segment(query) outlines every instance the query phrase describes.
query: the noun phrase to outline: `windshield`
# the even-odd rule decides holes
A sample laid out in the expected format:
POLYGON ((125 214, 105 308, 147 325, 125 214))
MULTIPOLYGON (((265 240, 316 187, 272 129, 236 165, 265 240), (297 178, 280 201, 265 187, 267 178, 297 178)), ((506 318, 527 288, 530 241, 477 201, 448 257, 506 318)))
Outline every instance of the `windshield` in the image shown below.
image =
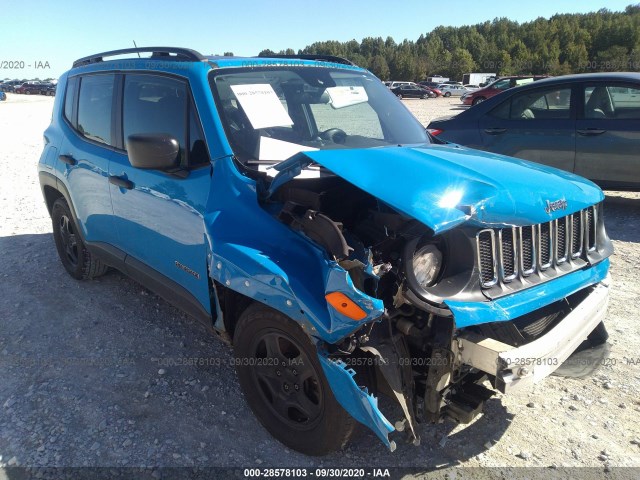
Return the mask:
POLYGON ((277 67, 224 69, 213 73, 211 85, 225 130, 237 158, 245 164, 275 163, 286 159, 301 151, 334 149, 372 148, 393 145, 430 143, 424 128, 380 81, 370 74, 361 71, 310 66, 306 67, 277 67))

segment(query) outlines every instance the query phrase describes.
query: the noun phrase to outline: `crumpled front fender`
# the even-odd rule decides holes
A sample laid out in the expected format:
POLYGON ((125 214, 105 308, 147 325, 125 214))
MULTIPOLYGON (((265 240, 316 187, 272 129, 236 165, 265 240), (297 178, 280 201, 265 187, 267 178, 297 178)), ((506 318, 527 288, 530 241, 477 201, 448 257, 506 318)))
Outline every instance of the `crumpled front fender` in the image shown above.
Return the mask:
MULTIPOLYGON (((321 247, 276 219, 256 203, 255 185, 251 180, 239 175, 232 165, 230 159, 220 159, 215 163, 212 177, 214 183, 204 219, 210 254, 209 269, 211 278, 226 287, 271 307, 300 323, 306 333, 330 343, 336 343, 366 323, 379 319, 384 313, 383 302, 356 289, 347 271, 328 257, 321 247), (366 318, 356 321, 343 315, 328 305, 324 295, 337 291, 345 294, 366 313, 366 318)), ((219 318, 215 328, 224 330, 223 321, 219 318)))
POLYGON ((391 451, 395 450, 396 446, 395 442, 389 440, 388 435, 395 430, 391 424, 379 410, 377 398, 358 386, 354 379, 355 371, 348 368, 346 364, 339 360, 329 359, 323 352, 319 351, 318 356, 328 382, 337 400, 344 409, 355 419, 372 430, 391 451))

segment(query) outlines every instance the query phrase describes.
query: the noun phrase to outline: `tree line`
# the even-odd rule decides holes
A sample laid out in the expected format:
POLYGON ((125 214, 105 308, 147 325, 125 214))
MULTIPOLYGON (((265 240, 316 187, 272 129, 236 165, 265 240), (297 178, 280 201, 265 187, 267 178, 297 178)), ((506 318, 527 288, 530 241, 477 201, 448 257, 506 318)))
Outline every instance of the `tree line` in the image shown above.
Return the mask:
MULTIPOLYGON (((344 57, 358 65, 367 68, 382 80, 422 80, 429 76, 440 75, 461 81, 463 74, 473 72, 494 72, 500 75, 531 74, 561 75, 571 73, 610 71, 640 71, 640 4, 626 6, 624 11, 615 12, 605 9, 585 14, 559 14, 547 19, 541 17, 530 22, 519 23, 503 17, 470 26, 454 27, 440 26, 412 41, 404 39, 400 44, 391 37, 366 37, 359 42, 354 39, 346 42, 320 41, 298 50, 297 54, 320 54, 344 57)), ((266 49, 260 52, 259 57, 277 54, 294 55, 295 51, 291 48, 277 52, 266 49)))

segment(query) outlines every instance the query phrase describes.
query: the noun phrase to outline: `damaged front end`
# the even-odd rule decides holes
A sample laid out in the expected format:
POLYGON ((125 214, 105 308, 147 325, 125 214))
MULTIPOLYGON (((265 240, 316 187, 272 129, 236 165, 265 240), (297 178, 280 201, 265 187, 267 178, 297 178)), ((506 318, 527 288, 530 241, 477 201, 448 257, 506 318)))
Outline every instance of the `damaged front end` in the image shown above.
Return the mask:
MULTIPOLYGON (((343 169, 353 158, 334 166, 320 152, 300 154, 274 168, 280 172, 261 192, 261 205, 280 221, 324 251, 326 261, 325 292, 331 325, 339 326, 340 335, 331 330, 313 333, 322 367, 337 400, 357 420, 371 429, 392 451, 396 446, 389 433, 404 430, 408 443, 419 444, 417 424, 442 422, 446 417, 465 424, 482 412, 484 402, 497 391, 508 392, 544 378, 556 369, 600 324, 607 306, 609 254, 613 251, 602 218, 601 192, 587 183, 579 185, 581 192, 573 198, 564 194, 573 211, 544 211, 545 193, 529 201, 542 211, 498 198, 497 187, 475 177, 455 190, 440 188, 440 194, 409 189, 395 195, 380 187, 384 174, 373 177, 351 164, 347 173, 343 169), (404 415, 392 423, 379 410, 377 398, 381 393, 396 400, 404 415), (317 162, 318 179, 295 178, 317 162), (514 222, 503 223, 510 211, 514 222), (434 208, 425 212, 427 202, 434 208)), ((403 152, 405 163, 416 158, 416 152, 403 152)), ((369 152, 367 162, 375 167, 375 153, 369 152)))

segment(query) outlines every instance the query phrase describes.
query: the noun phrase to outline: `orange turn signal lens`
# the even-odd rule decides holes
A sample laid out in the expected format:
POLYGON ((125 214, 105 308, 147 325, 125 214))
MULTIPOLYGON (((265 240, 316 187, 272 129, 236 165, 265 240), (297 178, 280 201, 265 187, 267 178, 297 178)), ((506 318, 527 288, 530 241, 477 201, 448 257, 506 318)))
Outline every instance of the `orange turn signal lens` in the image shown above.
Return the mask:
POLYGON ((336 310, 340 313, 354 320, 358 321, 363 319, 367 316, 366 312, 348 297, 344 294, 340 292, 333 292, 326 295, 325 297, 328 303, 336 310))

